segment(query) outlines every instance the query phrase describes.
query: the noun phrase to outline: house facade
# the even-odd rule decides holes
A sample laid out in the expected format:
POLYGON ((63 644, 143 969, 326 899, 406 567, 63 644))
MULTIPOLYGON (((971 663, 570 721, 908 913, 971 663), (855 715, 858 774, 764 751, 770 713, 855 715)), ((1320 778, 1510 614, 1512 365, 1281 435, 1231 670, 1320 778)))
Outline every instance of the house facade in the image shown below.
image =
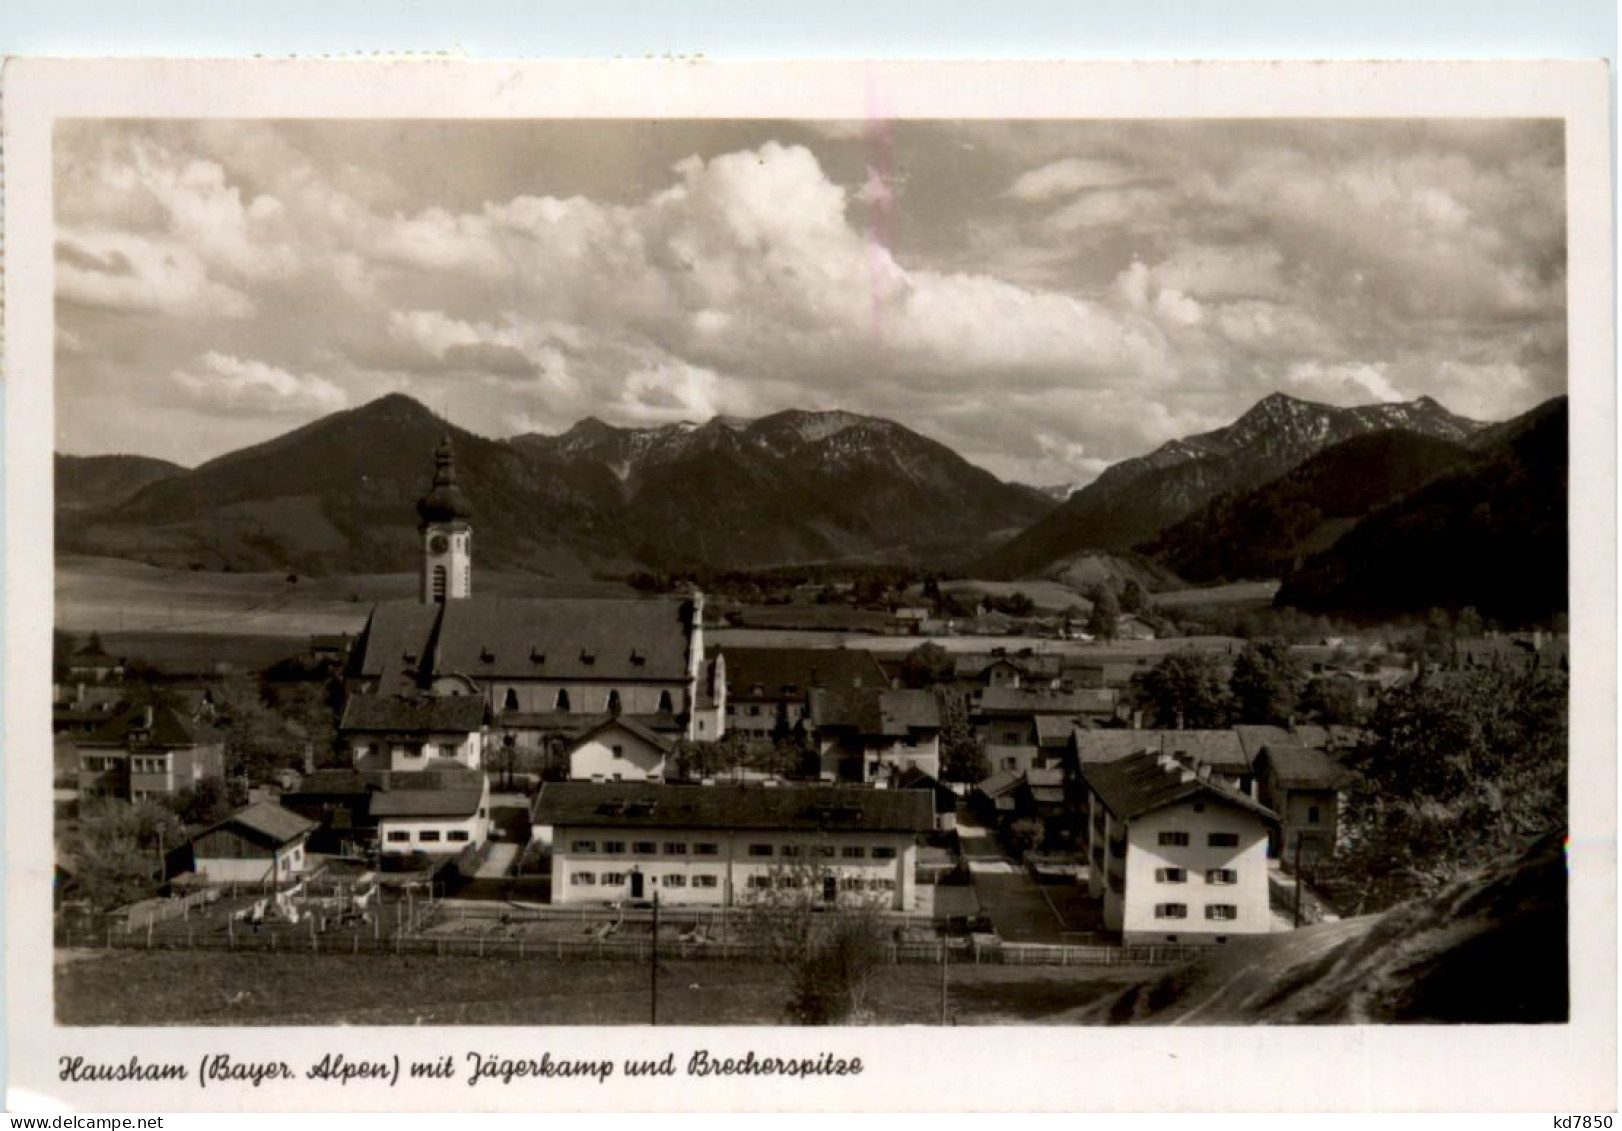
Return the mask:
POLYGON ((667 772, 667 762, 674 745, 673 741, 633 720, 622 718, 611 718, 576 738, 567 751, 570 779, 594 781, 663 781, 667 772))
POLYGON ((1314 865, 1334 855, 1339 831, 1340 791, 1347 774, 1327 751, 1294 744, 1269 744, 1260 751, 1255 768, 1259 800, 1280 815, 1282 821, 1273 838, 1272 851, 1290 868, 1299 860, 1303 866, 1314 865))
POLYGON ((1222 943, 1237 935, 1265 933, 1272 929, 1267 872, 1267 841, 1278 816, 1248 796, 1222 783, 1207 769, 1187 759, 1165 754, 1137 753, 1116 761, 1084 766, 1090 894, 1102 898, 1105 925, 1128 945, 1222 943))
POLYGON ((77 787, 81 800, 114 799, 129 801, 157 800, 194 789, 205 780, 224 781, 224 735, 162 704, 128 708, 77 741, 79 764, 77 787))
POLYGON ((855 649, 737 648, 727 646, 718 653, 726 685, 726 730, 764 737, 811 727, 810 698, 814 688, 862 689, 885 688, 888 684, 887 676, 871 652, 855 649))
POLYGON ((260 802, 231 815, 195 836, 190 843, 194 871, 211 883, 277 886, 302 874, 306 865, 306 843, 316 823, 273 802, 260 802))
POLYGON ((602 784, 582 782, 555 782, 544 785, 534 804, 533 823, 552 828, 552 901, 564 904, 609 904, 652 899, 656 891, 664 904, 706 907, 732 906, 780 888, 810 886, 810 894, 831 905, 854 897, 902 912, 915 902, 916 839, 933 827, 933 806, 927 791, 828 786, 602 784))
POLYGON ((811 702, 813 726, 823 780, 870 783, 916 768, 938 779, 940 771, 941 706, 932 691, 901 689, 813 689, 811 702))
POLYGON ((485 844, 489 837, 489 785, 485 774, 445 769, 433 788, 417 788, 410 782, 395 782, 394 787, 373 796, 369 810, 376 821, 377 841, 385 869, 401 858, 420 855, 428 858, 452 856, 485 844))
POLYGON ((473 770, 481 769, 484 760, 486 701, 478 695, 410 695, 352 694, 347 698, 339 727, 339 742, 349 750, 356 769, 405 771, 424 770, 434 761, 449 761, 473 770))

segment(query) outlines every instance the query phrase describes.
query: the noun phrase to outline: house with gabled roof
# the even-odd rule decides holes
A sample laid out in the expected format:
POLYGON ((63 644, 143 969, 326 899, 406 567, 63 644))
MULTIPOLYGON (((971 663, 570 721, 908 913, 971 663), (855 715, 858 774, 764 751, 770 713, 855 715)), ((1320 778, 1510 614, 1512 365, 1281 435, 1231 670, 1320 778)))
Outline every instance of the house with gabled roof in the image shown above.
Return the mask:
POLYGON ((77 739, 79 766, 77 786, 81 801, 103 798, 137 801, 171 797, 195 788, 205 780, 224 780, 224 734, 165 705, 151 704, 123 709, 90 733, 77 739))
POLYGON ((268 800, 241 809, 195 835, 189 843, 192 870, 210 883, 277 886, 302 874, 306 866, 306 844, 317 823, 268 800))
POLYGON ((1073 730, 1073 756, 1077 765, 1083 769, 1090 764, 1106 764, 1139 753, 1165 754, 1185 757, 1209 768, 1220 782, 1254 797, 1254 779, 1249 758, 1238 729, 1183 730, 1169 729, 1089 729, 1078 727, 1073 730))
POLYGON ((810 726, 810 696, 813 688, 882 689, 890 683, 874 654, 863 649, 743 648, 727 646, 718 651, 726 686, 726 729, 755 735, 784 734, 810 726))
POLYGON ((824 780, 872 783, 888 777, 890 773, 916 768, 938 778, 940 770, 939 738, 942 725, 939 701, 932 691, 903 689, 815 688, 810 696, 812 725, 824 780))
POLYGON ((932 804, 925 790, 832 785, 595 783, 547 782, 534 800, 533 825, 552 830, 552 902, 563 904, 612 904, 659 899, 666 905, 724 907, 776 889, 815 884, 811 897, 830 906, 852 898, 904 912, 914 901, 918 838, 933 828, 932 804))
POLYGON ((570 779, 596 781, 663 781, 667 773, 668 760, 675 747, 675 741, 633 719, 621 716, 609 718, 574 739, 566 752, 570 779))
POLYGON ((339 740, 350 752, 356 769, 408 771, 425 769, 433 762, 450 761, 473 770, 482 768, 487 705, 482 695, 433 695, 422 693, 406 695, 356 694, 347 697, 339 726, 339 740))
POLYGON ((1120 933, 1126 945, 1220 943, 1242 934, 1266 933, 1271 929, 1267 857, 1269 833, 1279 820, 1276 813, 1226 783, 1208 766, 1175 754, 1140 751, 1115 760, 1085 762, 1081 767, 1087 807, 1087 843, 1090 893, 1103 899, 1105 927, 1120 933))
POLYGON ((1317 863, 1334 855, 1337 840, 1340 797, 1349 775, 1330 751, 1293 743, 1269 744, 1259 752, 1255 765, 1259 799, 1282 818, 1273 840, 1273 852, 1290 868, 1299 860, 1304 865, 1317 863))

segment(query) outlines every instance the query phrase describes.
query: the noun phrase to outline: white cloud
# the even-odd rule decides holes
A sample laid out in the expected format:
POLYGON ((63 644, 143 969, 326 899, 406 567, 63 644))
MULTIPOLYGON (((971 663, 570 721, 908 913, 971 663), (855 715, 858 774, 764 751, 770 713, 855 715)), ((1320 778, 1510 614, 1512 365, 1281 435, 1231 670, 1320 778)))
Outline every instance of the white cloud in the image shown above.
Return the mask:
POLYGON ((1115 187, 1132 181, 1138 174, 1117 161, 1080 158, 1065 158, 1021 174, 1007 189, 1005 195, 1025 202, 1039 202, 1073 194, 1088 189, 1115 187))
POLYGON ((347 406, 347 396, 331 381, 314 374, 297 375, 263 362, 210 351, 199 357, 193 367, 172 373, 173 382, 187 393, 194 404, 205 411, 260 412, 276 415, 298 415, 336 411, 347 406))

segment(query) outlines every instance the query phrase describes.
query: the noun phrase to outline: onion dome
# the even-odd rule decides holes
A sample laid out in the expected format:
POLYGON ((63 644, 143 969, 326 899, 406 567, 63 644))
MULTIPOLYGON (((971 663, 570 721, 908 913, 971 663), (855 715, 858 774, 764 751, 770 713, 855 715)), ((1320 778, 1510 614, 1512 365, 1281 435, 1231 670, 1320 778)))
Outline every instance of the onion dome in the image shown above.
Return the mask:
POLYGON ((435 474, 431 488, 419 502, 417 508, 420 518, 426 523, 465 520, 472 516, 472 506, 455 481, 454 453, 448 435, 442 440, 435 453, 435 474))

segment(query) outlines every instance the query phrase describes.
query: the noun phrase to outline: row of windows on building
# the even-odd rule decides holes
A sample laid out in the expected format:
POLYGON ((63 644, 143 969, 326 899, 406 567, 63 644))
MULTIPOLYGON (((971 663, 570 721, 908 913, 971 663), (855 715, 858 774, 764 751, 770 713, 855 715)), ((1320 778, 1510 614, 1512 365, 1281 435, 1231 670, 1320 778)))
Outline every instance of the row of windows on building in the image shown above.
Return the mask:
MULTIPOLYGON (((1211 921, 1232 921, 1237 920, 1239 912, 1237 905, 1229 904, 1206 904, 1204 910, 1204 918, 1211 921)), ((1163 903, 1155 905, 1155 918, 1160 919, 1187 919, 1189 906, 1185 903, 1163 903)))
MULTIPOLYGON (((440 843, 442 839, 441 830, 420 830, 415 833, 417 843, 440 843)), ((393 830, 388 832, 386 838, 389 843, 411 843, 414 837, 411 830, 393 830)), ((470 834, 467 830, 455 829, 446 831, 443 836, 443 841, 452 843, 469 842, 470 834)))
MULTIPOLYGON (((567 689, 561 688, 556 691, 552 710, 567 714, 573 710, 571 697, 567 689)), ((622 710, 622 698, 618 690, 611 689, 607 692, 602 710, 607 713, 616 714, 622 710)), ((517 689, 508 687, 503 696, 502 711, 516 712, 521 710, 517 689)), ((674 713, 674 703, 670 690, 661 690, 656 709, 657 713, 674 713)), ((582 712, 590 713, 590 708, 582 694, 582 712)))
MULTIPOLYGON (((1187 847, 1190 843, 1190 834, 1182 831, 1163 831, 1158 834, 1158 845, 1162 847, 1187 847)), ((1207 847, 1237 847, 1239 843, 1239 834, 1228 832, 1212 832, 1207 835, 1207 847)))
MULTIPOLYGON (((1205 870, 1204 875, 1205 882, 1210 885, 1229 886, 1238 884, 1238 873, 1235 869, 1214 868, 1205 870)), ((1188 869, 1172 867, 1157 869, 1155 874, 1157 882, 1173 884, 1188 883, 1188 869)))
MULTIPOLYGON (((844 845, 836 852, 833 845, 795 845, 749 844, 746 855, 755 858, 801 858, 805 857, 857 859, 895 859, 897 850, 891 846, 876 846, 844 845)), ((576 840, 571 842, 570 849, 575 854, 625 855, 629 842, 629 853, 636 855, 661 855, 660 842, 641 842, 576 840)), ((662 854, 668 856, 714 856, 719 855, 720 845, 712 842, 676 842, 663 842, 662 854)))

